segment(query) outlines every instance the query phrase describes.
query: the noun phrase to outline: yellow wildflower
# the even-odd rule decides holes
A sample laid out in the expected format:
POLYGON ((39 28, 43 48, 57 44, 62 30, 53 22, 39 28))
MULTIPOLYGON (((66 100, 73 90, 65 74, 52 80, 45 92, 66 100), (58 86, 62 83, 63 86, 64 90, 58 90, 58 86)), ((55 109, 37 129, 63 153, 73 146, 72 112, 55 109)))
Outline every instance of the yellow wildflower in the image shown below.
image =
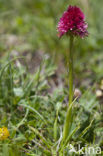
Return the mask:
POLYGON ((9 133, 8 129, 5 127, 1 128, 0 129, 0 140, 4 140, 8 138, 10 134, 9 133))

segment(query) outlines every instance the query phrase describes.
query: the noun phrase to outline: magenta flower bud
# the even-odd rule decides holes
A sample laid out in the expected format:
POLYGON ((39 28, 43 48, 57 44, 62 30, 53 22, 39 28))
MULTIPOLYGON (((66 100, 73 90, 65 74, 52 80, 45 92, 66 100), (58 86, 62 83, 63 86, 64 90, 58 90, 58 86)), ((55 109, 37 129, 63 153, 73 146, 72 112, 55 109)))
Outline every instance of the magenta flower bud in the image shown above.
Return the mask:
POLYGON ((61 17, 57 27, 58 32, 59 32, 58 36, 61 37, 66 34, 67 34, 67 33, 72 35, 75 36, 80 36, 81 38, 85 38, 83 37, 88 36, 88 30, 87 32, 88 25, 85 21, 85 17, 83 13, 79 7, 73 6, 69 6, 67 10, 67 11, 64 12, 62 17, 61 17))

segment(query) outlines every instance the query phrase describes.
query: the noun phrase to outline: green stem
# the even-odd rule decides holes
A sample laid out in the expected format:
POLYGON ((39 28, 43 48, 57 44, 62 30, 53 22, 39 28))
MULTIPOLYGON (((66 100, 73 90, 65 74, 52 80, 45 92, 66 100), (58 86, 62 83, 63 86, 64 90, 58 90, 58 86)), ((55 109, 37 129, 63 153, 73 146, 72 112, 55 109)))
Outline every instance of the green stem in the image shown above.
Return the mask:
POLYGON ((69 108, 71 104, 73 99, 73 50, 72 52, 73 46, 73 36, 70 36, 70 46, 69 57, 68 61, 69 73, 68 77, 69 79, 69 108))
POLYGON ((68 81, 69 79, 69 99, 68 108, 65 121, 63 133, 63 141, 65 141, 70 131, 71 126, 72 122, 72 107, 70 107, 72 103, 73 97, 73 50, 72 52, 73 46, 73 36, 70 36, 70 47, 68 62, 67 62, 69 70, 68 81))

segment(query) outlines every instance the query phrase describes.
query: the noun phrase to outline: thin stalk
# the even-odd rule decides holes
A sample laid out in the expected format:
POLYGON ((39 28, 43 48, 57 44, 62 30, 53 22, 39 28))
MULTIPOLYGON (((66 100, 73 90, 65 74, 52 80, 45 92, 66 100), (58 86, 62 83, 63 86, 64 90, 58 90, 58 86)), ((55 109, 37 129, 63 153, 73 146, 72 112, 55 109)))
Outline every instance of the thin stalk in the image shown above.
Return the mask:
POLYGON ((68 135, 70 131, 72 120, 72 107, 70 107, 72 103, 73 99, 73 50, 72 52, 73 46, 73 36, 70 36, 70 48, 68 57, 67 66, 69 69, 68 79, 69 81, 69 99, 68 108, 65 121, 63 133, 63 141, 65 141, 68 136, 68 135))
POLYGON ((71 104, 73 99, 73 50, 72 52, 73 48, 73 36, 70 36, 70 47, 69 56, 68 63, 69 73, 68 77, 69 81, 69 108, 71 104))

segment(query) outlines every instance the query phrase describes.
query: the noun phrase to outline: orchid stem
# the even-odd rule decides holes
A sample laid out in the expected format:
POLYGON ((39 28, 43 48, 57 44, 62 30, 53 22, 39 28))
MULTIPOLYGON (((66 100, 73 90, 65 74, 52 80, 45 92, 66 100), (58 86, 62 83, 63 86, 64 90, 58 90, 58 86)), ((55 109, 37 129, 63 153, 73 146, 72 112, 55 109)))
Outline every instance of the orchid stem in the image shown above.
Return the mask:
POLYGON ((69 83, 69 100, 67 112, 64 126, 63 135, 63 141, 65 141, 68 136, 68 135, 70 132, 71 127, 72 123, 72 107, 70 107, 72 103, 73 99, 73 50, 72 52, 73 48, 73 40, 74 40, 73 36, 70 36, 70 48, 68 57, 67 66, 69 69, 68 79, 69 83))

